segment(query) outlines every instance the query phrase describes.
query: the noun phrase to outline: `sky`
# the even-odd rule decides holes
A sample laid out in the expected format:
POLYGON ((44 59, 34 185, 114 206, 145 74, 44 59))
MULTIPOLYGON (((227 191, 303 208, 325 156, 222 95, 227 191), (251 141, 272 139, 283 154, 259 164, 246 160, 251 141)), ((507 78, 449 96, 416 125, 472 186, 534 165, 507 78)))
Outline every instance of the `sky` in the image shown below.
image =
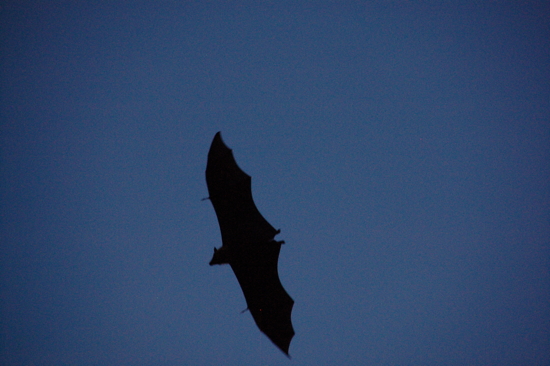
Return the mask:
POLYGON ((0 364, 7 365, 550 365, 550 7, 546 1, 94 1, 36 1, 3 1, 0 6, 0 307, 0 364), (236 279, 229 266, 209 266, 213 247, 222 246, 218 222, 208 196, 204 174, 210 142, 219 130, 243 170, 252 176, 253 195, 260 212, 281 233, 280 280, 295 302, 292 319, 296 334, 290 346, 290 361, 255 326, 236 279))

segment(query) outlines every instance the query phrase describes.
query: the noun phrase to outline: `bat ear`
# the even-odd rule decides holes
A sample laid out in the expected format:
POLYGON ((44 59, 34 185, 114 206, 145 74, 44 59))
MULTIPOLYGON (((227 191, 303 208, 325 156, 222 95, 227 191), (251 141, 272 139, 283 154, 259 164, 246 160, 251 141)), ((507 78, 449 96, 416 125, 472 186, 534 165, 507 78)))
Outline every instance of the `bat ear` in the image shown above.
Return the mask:
POLYGON ((215 247, 214 248, 214 253, 216 253, 218 249, 215 247))

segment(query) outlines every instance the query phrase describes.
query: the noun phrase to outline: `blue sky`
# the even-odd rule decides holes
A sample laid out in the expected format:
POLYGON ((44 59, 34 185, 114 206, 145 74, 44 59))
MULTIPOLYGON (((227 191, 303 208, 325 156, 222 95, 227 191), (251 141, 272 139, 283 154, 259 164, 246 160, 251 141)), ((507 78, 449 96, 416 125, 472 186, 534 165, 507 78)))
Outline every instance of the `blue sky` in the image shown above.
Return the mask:
POLYGON ((1 262, 1 363, 7 365, 290 365, 545 365, 550 363, 550 48, 547 4, 541 1, 513 2, 264 1, 256 2, 188 1, 6 1, 0 6, 1 262), (274 227, 281 228, 280 278, 294 302, 293 321, 296 334, 290 347, 290 361, 255 327, 238 284, 229 267, 208 267, 213 247, 222 245, 215 213, 208 200, 204 173, 209 144, 219 130, 243 170, 252 176, 253 194, 259 210, 274 227))

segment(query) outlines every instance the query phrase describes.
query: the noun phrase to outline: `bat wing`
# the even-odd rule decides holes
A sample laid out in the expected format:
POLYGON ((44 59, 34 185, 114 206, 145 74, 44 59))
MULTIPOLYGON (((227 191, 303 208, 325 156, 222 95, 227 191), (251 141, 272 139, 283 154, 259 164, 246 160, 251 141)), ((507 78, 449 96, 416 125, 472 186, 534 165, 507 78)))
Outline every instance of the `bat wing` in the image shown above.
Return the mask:
POLYGON ((253 241, 258 242, 271 240, 278 233, 259 212, 253 200, 251 188, 251 177, 239 168, 230 149, 224 144, 219 131, 214 138, 209 151, 206 173, 206 180, 210 199, 214 207, 220 227, 223 246, 234 247, 245 241, 253 241))
POLYGON ((294 302, 282 286, 278 274, 278 258, 281 244, 275 241, 271 241, 260 246, 255 250, 250 251, 245 255, 232 262, 231 266, 240 284, 249 309, 258 328, 280 349, 289 357, 288 348, 295 333, 291 321, 291 314, 294 302))
POLYGON ((208 155, 206 177, 209 194, 219 222, 222 238, 222 248, 216 249, 211 264, 230 264, 238 280, 253 318, 260 330, 278 347, 288 356, 289 345, 295 333, 291 321, 291 313, 294 302, 282 286, 278 274, 278 258, 282 242, 273 239, 280 232, 274 229, 259 212, 252 198, 251 185, 251 177, 239 168, 230 149, 225 145, 219 131, 215 136, 208 155))

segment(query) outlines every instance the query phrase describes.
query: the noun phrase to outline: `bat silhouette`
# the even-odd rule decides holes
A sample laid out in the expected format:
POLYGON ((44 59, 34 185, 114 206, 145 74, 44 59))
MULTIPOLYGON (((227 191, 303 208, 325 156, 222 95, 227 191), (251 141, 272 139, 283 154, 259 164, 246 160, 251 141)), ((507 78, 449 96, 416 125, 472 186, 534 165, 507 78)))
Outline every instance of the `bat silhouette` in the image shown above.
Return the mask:
POLYGON ((295 333, 291 321, 291 313, 294 302, 282 286, 278 274, 278 259, 281 246, 285 241, 276 241, 275 237, 280 231, 273 228, 259 212, 253 200, 251 189, 251 177, 239 168, 230 149, 224 144, 219 131, 213 139, 208 155, 206 178, 209 195, 217 216, 222 236, 222 247, 218 249, 214 248, 214 254, 209 264, 214 265, 229 264, 235 274, 243 292, 248 308, 258 328, 283 352, 290 358, 288 351, 290 343, 295 333))

